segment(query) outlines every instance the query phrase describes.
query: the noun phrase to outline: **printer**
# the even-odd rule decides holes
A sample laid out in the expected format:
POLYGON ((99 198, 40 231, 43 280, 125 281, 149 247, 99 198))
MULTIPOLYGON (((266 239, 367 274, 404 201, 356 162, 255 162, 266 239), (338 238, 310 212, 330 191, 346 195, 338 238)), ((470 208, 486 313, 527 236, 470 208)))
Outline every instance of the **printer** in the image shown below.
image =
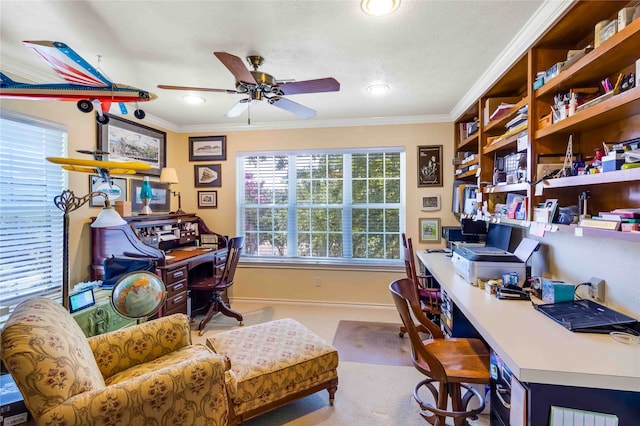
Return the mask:
POLYGON ((464 247, 453 250, 452 261, 456 273, 466 280, 469 284, 475 285, 478 278, 486 279, 497 278, 501 278, 503 273, 514 272, 518 274, 518 285, 522 287, 526 278, 526 263, 533 252, 537 249, 539 242, 535 240, 524 237, 513 254, 500 248, 488 246, 482 247, 464 247))

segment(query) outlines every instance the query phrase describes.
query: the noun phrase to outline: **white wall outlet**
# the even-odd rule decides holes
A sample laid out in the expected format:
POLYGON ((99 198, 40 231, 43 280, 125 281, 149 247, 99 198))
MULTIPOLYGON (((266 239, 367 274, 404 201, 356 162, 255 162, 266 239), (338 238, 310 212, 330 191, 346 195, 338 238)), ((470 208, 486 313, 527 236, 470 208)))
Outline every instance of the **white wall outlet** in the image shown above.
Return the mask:
POLYGON ((314 277, 315 282, 315 286, 317 287, 321 287, 321 277, 316 277, 318 276, 314 277))
POLYGON ((593 277, 589 280, 591 284, 589 288, 589 296, 599 302, 604 303, 605 301, 605 281, 599 278, 593 277))

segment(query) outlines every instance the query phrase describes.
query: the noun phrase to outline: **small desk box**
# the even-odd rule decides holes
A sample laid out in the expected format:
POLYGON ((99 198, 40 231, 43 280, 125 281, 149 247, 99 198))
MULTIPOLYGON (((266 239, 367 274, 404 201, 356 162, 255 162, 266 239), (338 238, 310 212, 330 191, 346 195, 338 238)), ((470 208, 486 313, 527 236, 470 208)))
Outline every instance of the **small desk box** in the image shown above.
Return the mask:
POLYGON ((573 301, 575 288, 573 284, 567 284, 561 281, 554 281, 547 279, 542 279, 542 300, 546 303, 555 303, 569 301, 573 301))

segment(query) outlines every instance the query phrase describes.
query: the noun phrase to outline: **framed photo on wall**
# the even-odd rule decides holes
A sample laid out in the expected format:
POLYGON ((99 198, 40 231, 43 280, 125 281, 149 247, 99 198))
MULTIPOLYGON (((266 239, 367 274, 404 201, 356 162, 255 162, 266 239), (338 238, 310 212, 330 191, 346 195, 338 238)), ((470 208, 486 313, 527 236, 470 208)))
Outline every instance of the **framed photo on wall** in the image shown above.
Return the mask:
POLYGON ((417 158, 418 168, 417 172, 418 178, 418 187, 439 187, 443 186, 442 153, 443 145, 437 145, 435 146, 418 146, 418 154, 417 158))
POLYGON ((217 191, 212 190, 210 191, 198 191, 198 208, 217 208, 217 191))
POLYGON ((221 187, 221 164, 210 164, 206 165, 194 165, 194 177, 195 181, 194 183, 195 187, 221 187))
POLYGON ((419 243, 440 243, 440 218, 419 218, 419 243))
POLYGON ((440 195, 436 194, 430 194, 432 195, 422 196, 421 211, 435 211, 440 210, 440 195))
MULTIPOLYGON (((153 212, 170 212, 170 192, 168 188, 168 184, 152 181, 151 180, 152 198, 149 206, 153 212)), ((138 179, 131 179, 131 193, 132 211, 137 213, 143 208, 143 204, 140 198, 140 194, 143 181, 138 179)))
POLYGON ((104 125, 97 125, 97 147, 99 151, 109 152, 109 161, 137 161, 149 164, 153 167, 149 170, 139 171, 138 174, 154 176, 160 176, 161 170, 166 164, 166 133, 107 113, 109 117, 109 123, 104 125))
MULTIPOLYGON (((107 194, 112 205, 117 201, 127 201, 127 179, 123 178, 117 178, 111 177, 109 183, 103 180, 100 176, 91 174, 93 175, 89 175, 89 192, 103 192, 107 194)), ((91 197, 90 202, 90 207, 104 207, 104 197, 91 197)))
POLYGON ((189 137, 189 161, 222 161, 226 160, 226 136, 204 136, 200 137, 189 137))

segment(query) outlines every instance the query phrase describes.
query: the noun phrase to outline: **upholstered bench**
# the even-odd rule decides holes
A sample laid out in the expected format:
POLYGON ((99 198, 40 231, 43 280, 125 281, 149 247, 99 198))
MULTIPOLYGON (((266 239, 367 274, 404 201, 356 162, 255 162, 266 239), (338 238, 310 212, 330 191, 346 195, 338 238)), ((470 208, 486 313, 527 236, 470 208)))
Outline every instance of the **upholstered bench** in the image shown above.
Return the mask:
POLYGON ((231 368, 227 373, 227 392, 230 404, 230 424, 237 424, 263 413, 324 389, 328 390, 330 403, 332 406, 338 382, 337 372, 338 360, 337 350, 311 331, 293 319, 282 319, 226 331, 207 339, 207 345, 217 353, 229 357, 231 368))

